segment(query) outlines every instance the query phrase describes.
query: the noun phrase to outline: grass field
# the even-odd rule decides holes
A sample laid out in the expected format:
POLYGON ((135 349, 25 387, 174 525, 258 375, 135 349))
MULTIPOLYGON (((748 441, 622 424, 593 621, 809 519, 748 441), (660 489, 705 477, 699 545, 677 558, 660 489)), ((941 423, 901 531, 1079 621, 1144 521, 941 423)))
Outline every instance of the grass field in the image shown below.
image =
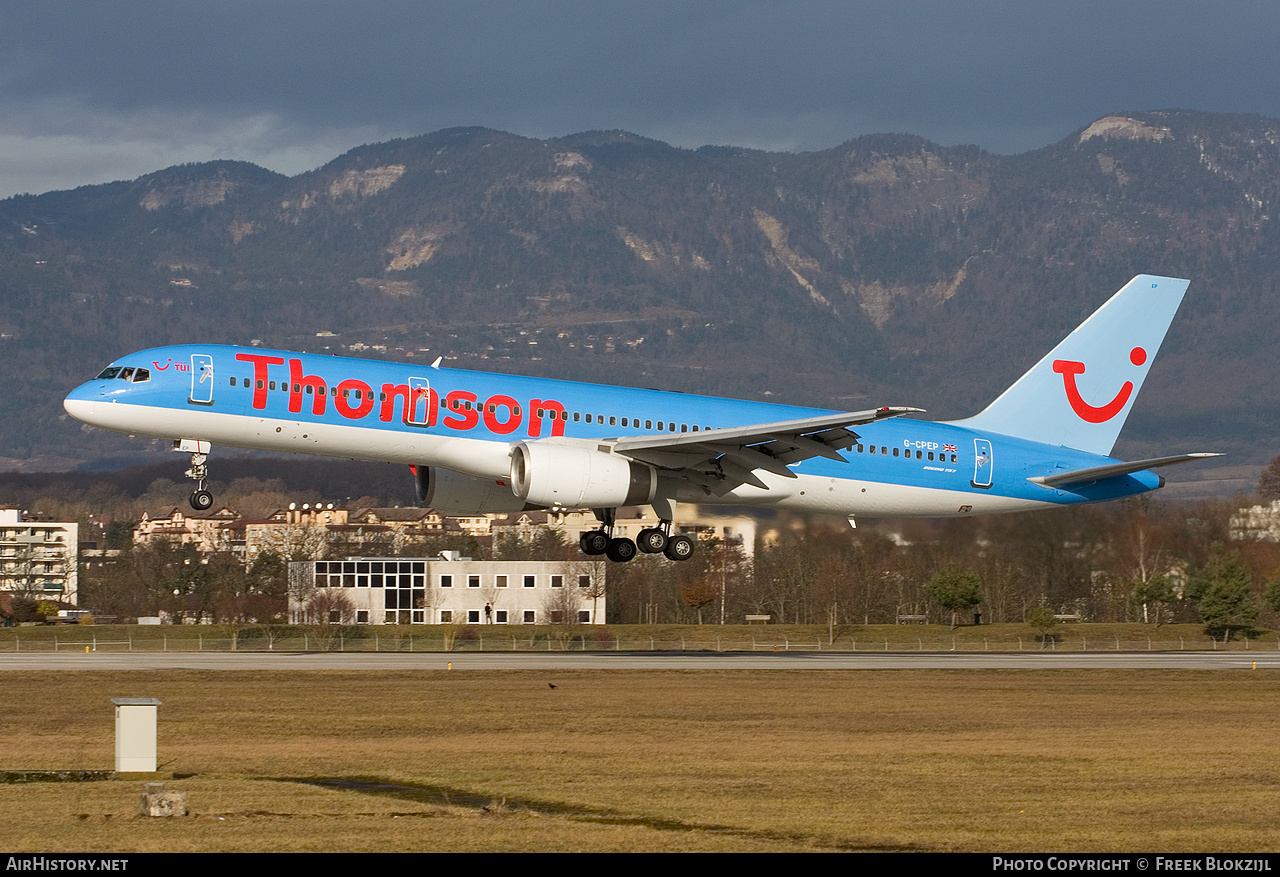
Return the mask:
POLYGON ((190 797, 190 817, 144 820, 135 815, 142 783, 120 781, 8 785, 0 796, 0 849, 35 851, 749 850, 1272 851, 1280 847, 1280 714, 1275 709, 1280 679, 1273 671, 1166 672, 782 671, 758 672, 435 672, 419 673, 73 673, 0 679, 5 769, 102 769, 113 763, 113 696, 160 698, 160 760, 190 797))

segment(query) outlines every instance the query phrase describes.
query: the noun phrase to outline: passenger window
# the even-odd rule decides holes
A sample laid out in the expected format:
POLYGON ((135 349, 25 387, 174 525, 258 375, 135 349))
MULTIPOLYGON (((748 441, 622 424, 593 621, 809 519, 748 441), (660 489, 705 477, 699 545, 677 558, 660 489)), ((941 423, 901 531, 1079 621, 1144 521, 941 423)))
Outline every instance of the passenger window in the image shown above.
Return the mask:
POLYGON ((614 416, 610 416, 609 421, 609 426, 613 426, 617 425, 617 418, 614 416))
POLYGON ((272 391, 276 390, 277 386, 277 385, 276 381, 270 381, 269 384, 269 389, 272 391))
POLYGON ((573 422, 580 422, 581 416, 579 412, 574 412, 573 417, 573 422))
POLYGON ((898 457, 900 452, 899 453, 899 448, 895 447, 894 446, 892 454, 894 457, 898 457))
POLYGON ((652 429, 652 421, 650 420, 645 420, 645 428, 648 429, 652 429))
POLYGON ((876 446, 870 446, 870 453, 874 455, 877 451, 876 450, 876 446))
POLYGON ((587 423, 592 423, 592 415, 589 413, 585 415, 585 419, 587 423))
POLYGON ((660 431, 664 431, 664 423, 662 422, 658 422, 657 425, 657 430, 660 431))
POLYGON ((934 459, 934 454, 933 452, 929 452, 927 456, 928 461, 933 461, 934 459))
POLYGON ((230 386, 237 386, 237 378, 233 377, 232 376, 229 380, 230 386))
POLYGON ((682 433, 690 431, 688 429, 688 425, 686 424, 681 424, 681 428, 680 430, 682 433))

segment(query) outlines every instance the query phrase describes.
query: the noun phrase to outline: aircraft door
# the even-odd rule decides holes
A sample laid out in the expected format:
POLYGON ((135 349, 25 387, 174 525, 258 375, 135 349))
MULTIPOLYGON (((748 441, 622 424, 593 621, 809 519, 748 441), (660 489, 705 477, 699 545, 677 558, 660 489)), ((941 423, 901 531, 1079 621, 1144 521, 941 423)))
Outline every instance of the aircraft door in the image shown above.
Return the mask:
POLYGON ((970 486, 977 488, 988 489, 992 487, 993 479, 993 458, 991 441, 984 439, 975 439, 975 463, 974 476, 970 486))
POLYGON ((190 359, 191 387, 189 402, 194 404, 213 405, 213 384, 214 380, 212 356, 204 354, 193 354, 190 359))
POLYGON ((405 423, 415 426, 427 426, 432 425, 434 412, 428 378, 410 377, 407 382, 410 389, 410 398, 404 414, 405 423))

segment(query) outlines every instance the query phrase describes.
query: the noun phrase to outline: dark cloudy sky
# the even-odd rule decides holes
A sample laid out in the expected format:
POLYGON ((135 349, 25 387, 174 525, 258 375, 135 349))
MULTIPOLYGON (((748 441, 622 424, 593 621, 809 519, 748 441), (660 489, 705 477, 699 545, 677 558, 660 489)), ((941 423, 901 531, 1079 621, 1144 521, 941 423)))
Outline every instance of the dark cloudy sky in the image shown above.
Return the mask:
POLYGON ((292 174, 318 166, 355 145, 462 125, 479 125, 540 137, 616 127, 679 145, 732 144, 783 150, 818 150, 868 132, 911 132, 948 144, 972 143, 1003 154, 1044 146, 1110 112, 1174 107, 1280 116, 1280 4, 1272 0, 1036 3, 1023 0, 958 0, 714 2, 531 0, 520 2, 185 0, 0 0, 0 197, 128 178, 181 162, 236 157, 292 174))

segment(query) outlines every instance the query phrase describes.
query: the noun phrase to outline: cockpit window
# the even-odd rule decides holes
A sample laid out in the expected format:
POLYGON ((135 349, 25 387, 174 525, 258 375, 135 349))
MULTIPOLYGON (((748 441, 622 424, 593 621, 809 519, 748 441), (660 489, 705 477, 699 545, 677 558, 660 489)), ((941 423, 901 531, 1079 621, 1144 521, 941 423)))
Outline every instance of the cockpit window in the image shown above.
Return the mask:
POLYGON ((96 380, 106 380, 113 379, 118 375, 121 370, 120 367, 107 367, 102 373, 97 376, 96 380))
POLYGON ((132 379, 134 368, 130 367, 127 367, 122 369, 117 379, 125 380, 127 381, 132 379))
POLYGON ((133 378, 133 382, 144 382, 149 381, 149 369, 143 368, 137 368, 134 373, 133 378))

